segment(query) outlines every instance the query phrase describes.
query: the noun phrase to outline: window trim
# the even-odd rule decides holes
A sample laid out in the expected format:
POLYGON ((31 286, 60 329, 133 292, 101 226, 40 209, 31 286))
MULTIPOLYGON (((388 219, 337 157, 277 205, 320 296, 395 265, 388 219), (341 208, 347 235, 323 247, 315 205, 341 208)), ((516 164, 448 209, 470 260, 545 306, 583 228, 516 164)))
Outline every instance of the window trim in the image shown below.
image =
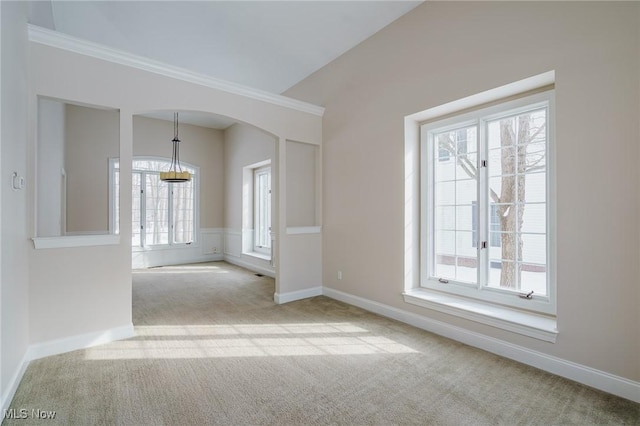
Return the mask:
MULTIPOLYGON (((436 117, 426 122, 419 123, 419 163, 421 191, 419 195, 421 212, 419 216, 420 226, 420 245, 418 289, 431 290, 493 304, 507 306, 512 309, 526 310, 546 315, 556 315, 556 250, 555 243, 556 237, 555 208, 555 112, 554 89, 530 95, 461 113, 440 120, 436 117), (433 143, 432 131, 443 132, 471 125, 477 125, 479 130, 478 136, 479 140, 484 137, 484 128, 487 122, 502 117, 514 115, 541 107, 543 105, 548 108, 547 132, 547 166, 546 171, 547 201, 547 296, 531 299, 521 299, 515 294, 484 286, 480 282, 476 285, 468 285, 464 283, 444 284, 428 277, 431 256, 423 255, 431 252, 432 234, 432 201, 428 191, 432 184, 432 174, 429 168, 433 161, 433 150, 427 149, 428 144, 433 143), (429 172, 424 172, 428 166, 429 172)), ((486 219, 485 208, 480 204, 480 221, 486 219)), ((478 192, 486 185, 481 176, 478 180, 478 192)))

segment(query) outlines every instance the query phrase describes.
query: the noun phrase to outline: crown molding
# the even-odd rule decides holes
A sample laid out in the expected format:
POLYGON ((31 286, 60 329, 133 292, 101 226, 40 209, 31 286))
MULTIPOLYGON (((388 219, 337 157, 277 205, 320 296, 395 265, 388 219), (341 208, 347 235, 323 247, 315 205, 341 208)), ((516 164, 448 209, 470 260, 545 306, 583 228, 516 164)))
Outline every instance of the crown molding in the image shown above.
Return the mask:
POLYGON ((207 87, 237 95, 261 101, 322 117, 324 113, 324 108, 316 105, 231 82, 204 75, 158 61, 119 50, 71 36, 55 31, 29 24, 28 29, 28 35, 29 41, 65 50, 87 56, 130 67, 207 87))

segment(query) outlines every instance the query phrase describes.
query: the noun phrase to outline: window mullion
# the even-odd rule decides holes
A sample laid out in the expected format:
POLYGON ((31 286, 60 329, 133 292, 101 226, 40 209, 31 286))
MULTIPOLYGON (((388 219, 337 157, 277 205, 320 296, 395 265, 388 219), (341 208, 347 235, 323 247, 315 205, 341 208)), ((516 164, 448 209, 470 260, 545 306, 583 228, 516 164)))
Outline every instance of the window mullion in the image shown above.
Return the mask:
POLYGON ((146 196, 148 190, 147 186, 146 173, 142 172, 140 175, 140 186, 143 192, 140 195, 140 244, 142 248, 146 246, 146 196))
POLYGON ((485 120, 480 120, 477 126, 477 133, 479 138, 478 151, 478 164, 477 168, 478 172, 478 222, 477 226, 478 232, 478 284, 477 282, 478 289, 482 289, 488 281, 488 269, 490 248, 489 239, 489 227, 490 199, 489 194, 488 165, 487 128, 487 124, 485 120))

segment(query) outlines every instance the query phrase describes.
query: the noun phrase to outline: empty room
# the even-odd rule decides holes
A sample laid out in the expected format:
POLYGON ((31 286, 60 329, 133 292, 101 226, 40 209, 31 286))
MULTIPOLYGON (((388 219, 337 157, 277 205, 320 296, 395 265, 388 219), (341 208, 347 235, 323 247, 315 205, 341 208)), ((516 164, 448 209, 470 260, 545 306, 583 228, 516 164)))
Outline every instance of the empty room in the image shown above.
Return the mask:
POLYGON ((0 399, 3 425, 59 424, 178 425, 198 424, 353 425, 640 424, 640 2, 276 1, 0 1, 0 399))

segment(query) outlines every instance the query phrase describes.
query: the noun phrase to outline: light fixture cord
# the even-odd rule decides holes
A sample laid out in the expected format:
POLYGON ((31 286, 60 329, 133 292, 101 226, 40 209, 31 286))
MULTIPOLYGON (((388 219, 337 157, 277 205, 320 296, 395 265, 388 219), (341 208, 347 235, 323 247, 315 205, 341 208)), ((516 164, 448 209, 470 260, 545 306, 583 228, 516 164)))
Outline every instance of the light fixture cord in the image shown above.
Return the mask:
POLYGON ((172 167, 174 171, 182 173, 182 170, 179 159, 179 150, 178 143, 180 142, 179 138, 178 127, 179 129, 178 122, 178 112, 174 112, 174 135, 173 144, 172 167))

